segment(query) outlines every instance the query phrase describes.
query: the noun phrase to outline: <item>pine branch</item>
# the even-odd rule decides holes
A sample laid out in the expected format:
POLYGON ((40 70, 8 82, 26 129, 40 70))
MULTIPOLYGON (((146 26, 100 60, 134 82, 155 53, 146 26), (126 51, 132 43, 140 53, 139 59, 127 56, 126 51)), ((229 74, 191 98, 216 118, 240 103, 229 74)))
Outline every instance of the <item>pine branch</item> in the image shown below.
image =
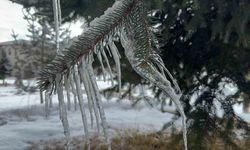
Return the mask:
POLYGON ((70 68, 76 64, 80 61, 82 57, 87 57, 89 54, 94 52, 94 50, 98 50, 103 47, 106 42, 107 38, 110 38, 116 36, 118 30, 121 29, 124 23, 129 17, 131 13, 135 8, 135 7, 139 0, 124 0, 120 1, 116 1, 113 7, 107 10, 104 15, 99 18, 97 18, 90 23, 90 27, 79 37, 75 40, 69 48, 62 50, 62 54, 58 54, 51 63, 46 66, 44 70, 41 71, 39 80, 39 84, 41 89, 45 90, 54 83, 55 78, 57 74, 65 74, 69 72, 70 68))
MULTIPOLYGON (((62 89, 59 85, 63 78, 70 78, 66 75, 74 74, 77 79, 74 80, 77 84, 78 93, 78 98, 81 108, 82 106, 81 102, 82 100, 79 74, 81 76, 84 86, 89 88, 85 89, 89 100, 88 103, 91 108, 88 109, 93 109, 97 119, 101 121, 101 125, 106 141, 109 145, 109 149, 111 149, 111 145, 107 133, 107 124, 104 110, 102 106, 101 96, 97 85, 95 76, 92 65, 93 61, 93 53, 97 55, 103 69, 103 60, 106 61, 109 73, 112 77, 112 71, 105 51, 109 52, 115 61, 117 69, 117 73, 120 85, 121 75, 119 57, 119 53, 115 44, 114 43, 115 39, 119 38, 122 46, 125 50, 125 54, 130 63, 135 71, 144 78, 154 84, 165 92, 172 100, 176 105, 179 112, 182 118, 183 131, 183 135, 185 150, 187 150, 186 125, 186 117, 180 101, 182 94, 180 89, 177 83, 170 73, 165 67, 161 58, 153 47, 154 42, 146 17, 146 11, 142 0, 119 0, 99 18, 97 18, 90 23, 90 27, 79 37, 74 41, 70 47, 61 51, 49 65, 40 73, 39 83, 41 90, 53 89, 56 82, 56 90, 62 93, 62 89), (165 71, 171 80, 170 82, 165 75, 165 71), (76 66, 80 69, 75 68, 76 66)), ((87 132, 87 126, 85 114, 82 110, 84 125, 87 132)))

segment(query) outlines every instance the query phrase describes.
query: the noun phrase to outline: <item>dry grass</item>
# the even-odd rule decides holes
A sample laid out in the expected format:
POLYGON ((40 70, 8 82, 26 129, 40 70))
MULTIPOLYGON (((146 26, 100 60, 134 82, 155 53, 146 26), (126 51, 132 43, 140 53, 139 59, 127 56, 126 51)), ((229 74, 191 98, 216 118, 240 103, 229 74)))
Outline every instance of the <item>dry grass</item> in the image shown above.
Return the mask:
MULTIPOLYGON (((182 136, 180 135, 160 135, 155 133, 151 133, 145 134, 137 132, 125 131, 127 132, 120 133, 120 135, 115 138, 112 139, 112 150, 183 150, 182 136)), ((214 140, 209 142, 204 149, 205 150, 248 150, 250 146, 250 143, 246 141, 236 141, 237 145, 242 149, 236 149, 232 147, 230 147, 221 140, 217 138, 214 138, 214 140)), ((39 147, 38 146, 37 144, 31 144, 33 145, 27 149, 29 150, 36 150, 40 149, 45 150, 65 150, 64 145, 59 141, 51 141, 39 147)), ((105 145, 97 136, 93 136, 95 137, 92 137, 90 142, 91 148, 91 150, 107 150, 107 145, 105 145)), ((81 138, 73 138, 73 139, 70 146, 72 150, 80 150, 87 149, 85 145, 84 147, 81 138)), ((201 150, 196 148, 195 149, 195 144, 189 141, 189 150, 201 150)))
MULTIPOLYGON (((125 134, 112 140, 112 146, 113 150, 165 150, 172 149, 168 142, 167 142, 169 138, 168 136, 161 136, 154 133, 149 134, 145 134, 133 133, 126 132, 125 134)), ((107 150, 107 146, 99 143, 98 139, 92 139, 91 142, 91 147, 96 150, 107 150)))

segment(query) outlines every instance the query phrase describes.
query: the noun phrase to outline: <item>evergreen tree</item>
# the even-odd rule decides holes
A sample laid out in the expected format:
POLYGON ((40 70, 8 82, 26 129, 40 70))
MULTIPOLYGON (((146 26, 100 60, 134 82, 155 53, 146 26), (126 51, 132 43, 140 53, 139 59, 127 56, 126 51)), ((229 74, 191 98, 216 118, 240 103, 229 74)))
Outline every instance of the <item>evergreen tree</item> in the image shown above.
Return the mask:
POLYGON ((11 67, 10 63, 6 56, 4 52, 2 52, 2 56, 0 60, 0 79, 4 80, 3 81, 2 83, 4 86, 5 82, 5 78, 9 75, 10 75, 11 67))
POLYGON ((250 65, 249 61, 250 55, 249 47, 247 43, 249 34, 246 30, 250 19, 249 13, 245 13, 248 9, 249 1, 165 1, 163 9, 155 12, 152 18, 153 31, 160 41, 159 44, 165 65, 169 68, 171 72, 174 72, 184 93, 183 102, 185 102, 187 115, 191 124, 189 128, 192 132, 190 132, 189 139, 194 142, 189 147, 193 149, 207 149, 208 143, 212 144, 216 137, 225 142, 225 149, 233 148, 234 149, 241 149, 237 145, 234 140, 237 134, 237 128, 244 129, 246 137, 249 138, 249 124, 236 115, 232 106, 237 103, 243 103, 248 101, 250 82, 246 77, 248 77, 250 65), (223 88, 230 85, 233 87, 237 87, 238 91, 229 94, 224 92, 223 88), (222 108, 223 112, 222 116, 218 115, 222 108), (242 102, 240 99, 241 97, 246 97, 242 102))

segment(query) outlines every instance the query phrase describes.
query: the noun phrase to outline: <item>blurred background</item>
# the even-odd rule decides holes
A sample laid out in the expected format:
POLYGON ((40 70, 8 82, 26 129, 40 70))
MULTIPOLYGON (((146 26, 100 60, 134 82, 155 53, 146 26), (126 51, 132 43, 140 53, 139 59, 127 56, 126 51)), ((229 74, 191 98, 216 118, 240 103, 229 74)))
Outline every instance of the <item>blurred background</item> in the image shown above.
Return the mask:
MULTIPOLYGON (((250 0, 143 0, 148 9, 148 18, 152 32, 158 40, 157 46, 166 66, 177 80, 184 95, 182 99, 187 117, 188 129, 189 148, 194 150, 207 149, 216 149, 210 146, 217 142, 224 149, 246 149, 250 144, 250 132, 249 128, 250 118, 250 6, 250 0)), ((11 95, 39 93, 34 81, 38 73, 55 55, 55 35, 52 5, 51 0, 0 0, 0 78, 1 82, 0 103, 6 103, 5 97, 10 87, 15 86, 15 91, 11 95)), ((179 114, 169 112, 167 108, 175 108, 168 97, 164 96, 160 90, 143 79, 133 71, 124 55, 123 49, 120 47, 122 74, 122 97, 118 99, 118 85, 105 87, 102 91, 107 100, 116 98, 117 103, 128 100, 132 108, 143 102, 147 107, 157 107, 160 112, 171 115, 169 122, 165 122, 159 132, 169 129, 173 131, 177 128, 173 128, 171 122, 179 119, 179 114)), ((60 40, 62 46, 66 46, 73 37, 81 34, 88 25, 90 21, 99 16, 114 3, 114 0, 61 0, 62 20, 62 25, 60 29, 60 40)), ((181 144, 181 134, 171 131, 172 137, 168 142, 175 145, 181 144)), ((100 65, 97 61, 94 66, 99 77, 102 81, 102 74, 100 70, 100 65)), ((43 98, 41 93, 37 98, 43 104, 43 98)), ((4 108, 0 107, 0 111, 5 112, 4 108)), ((115 71, 114 61, 112 67, 115 71)), ((0 119, 0 130, 1 128, 1 117, 0 119)))

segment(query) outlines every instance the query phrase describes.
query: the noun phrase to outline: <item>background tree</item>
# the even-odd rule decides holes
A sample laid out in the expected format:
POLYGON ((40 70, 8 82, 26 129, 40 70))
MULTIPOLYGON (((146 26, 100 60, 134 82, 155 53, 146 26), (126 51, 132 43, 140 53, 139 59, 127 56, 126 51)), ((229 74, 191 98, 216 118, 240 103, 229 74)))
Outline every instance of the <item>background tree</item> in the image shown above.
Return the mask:
POLYGON ((245 13, 249 7, 249 1, 215 1, 164 1, 163 10, 156 12, 153 18, 154 31, 160 42, 159 47, 161 47, 162 56, 166 66, 174 73, 182 88, 185 95, 182 101, 186 103, 186 110, 188 113, 188 117, 191 124, 190 129, 194 132, 190 132, 190 139, 195 142, 190 146, 194 149, 206 149, 208 142, 213 143, 214 137, 218 137, 224 141, 226 149, 232 148, 237 149, 241 149, 232 141, 236 136, 236 128, 244 128, 249 139, 249 125, 236 115, 233 108, 234 104, 244 103, 249 100, 249 91, 250 83, 247 77, 249 73, 250 67, 249 61, 250 53, 248 45, 249 37, 248 27, 249 17, 249 13, 245 13), (232 85, 228 88, 237 88, 236 92, 225 93, 225 87, 232 85), (218 112, 223 108, 223 115, 219 117, 218 112))
POLYGON ((7 58, 4 51, 3 50, 0 58, 0 79, 4 80, 3 81, 2 83, 4 86, 5 82, 5 78, 10 75, 11 67, 11 66, 8 59, 7 58))

